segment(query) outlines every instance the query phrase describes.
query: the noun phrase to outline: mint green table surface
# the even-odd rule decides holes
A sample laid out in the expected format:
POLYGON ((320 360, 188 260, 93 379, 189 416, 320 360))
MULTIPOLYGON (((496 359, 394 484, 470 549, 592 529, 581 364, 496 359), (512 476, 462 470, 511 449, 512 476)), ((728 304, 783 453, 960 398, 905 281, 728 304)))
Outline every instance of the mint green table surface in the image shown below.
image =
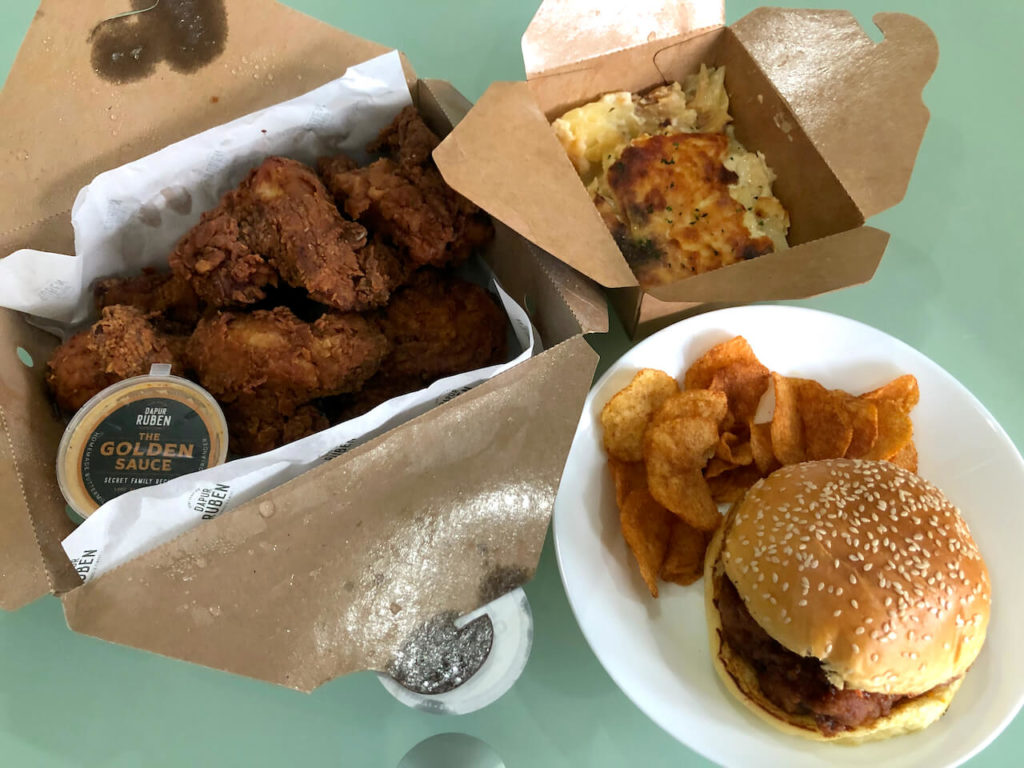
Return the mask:
MULTIPOLYGON (((369 672, 335 680, 307 695, 94 640, 67 631, 57 599, 46 598, 14 614, 0 614, 0 766, 267 766, 294 765, 395 766, 413 745, 434 734, 457 730, 489 742, 509 766, 668 767, 707 765, 706 761, 652 724, 614 685, 586 645, 567 604, 549 538, 535 579, 527 588, 535 619, 535 645, 525 673, 510 693, 489 708, 468 716, 443 718, 406 709, 391 698, 369 672)), ((1024 180, 1024 2, 1009 0, 963 3, 952 0, 808 0, 818 7, 851 8, 865 25, 877 11, 906 11, 925 19, 939 37, 939 67, 924 94, 932 116, 905 202, 871 222, 893 234, 881 268, 872 283, 801 303, 867 322, 913 345, 951 372, 987 406, 1019 448, 1024 446, 1024 180)), ((349 31, 403 49, 420 75, 448 79, 473 100, 493 81, 523 78, 519 41, 540 0, 292 0, 292 6, 349 31)), ((35 0, 0 0, 0 73, 5 76, 35 9, 35 0)), ((1024 716, 1019 716, 970 766, 1024 766, 1024 716)), ((606 367, 629 345, 615 320, 610 334, 593 340, 606 367)), ((751 0, 729 1, 729 23, 760 4, 751 0)))

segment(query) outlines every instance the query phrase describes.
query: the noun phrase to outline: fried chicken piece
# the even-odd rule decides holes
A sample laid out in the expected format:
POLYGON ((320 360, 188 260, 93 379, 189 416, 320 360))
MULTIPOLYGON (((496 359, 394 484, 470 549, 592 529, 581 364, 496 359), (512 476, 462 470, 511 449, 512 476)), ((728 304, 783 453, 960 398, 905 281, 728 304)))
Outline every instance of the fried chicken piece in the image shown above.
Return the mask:
POLYGON ((360 311, 384 305, 392 291, 408 274, 395 253, 378 242, 368 242, 366 228, 343 218, 317 175, 305 165, 287 158, 271 157, 253 172, 240 189, 248 196, 248 206, 243 228, 244 238, 252 249, 265 255, 288 284, 306 289, 314 299, 341 311, 360 311))
POLYGON ((493 237, 493 228, 489 218, 474 205, 448 187, 433 165, 403 166, 388 158, 382 158, 366 167, 347 171, 331 171, 335 164, 328 158, 317 163, 327 187, 347 214, 386 236, 416 264, 439 266, 453 265, 465 260, 473 248, 485 244, 493 237))
POLYGON ((334 174, 346 173, 355 170, 359 167, 358 163, 352 158, 347 155, 342 153, 335 155, 322 157, 317 160, 317 172, 322 181, 334 174))
POLYGON ((266 288, 276 285, 279 276, 291 285, 305 289, 313 299, 341 311, 360 311, 384 305, 393 289, 405 279, 410 271, 396 254, 381 243, 367 245, 367 232, 361 225, 343 218, 316 174, 302 163, 283 157, 269 157, 249 174, 239 187, 227 193, 216 208, 204 214, 199 224, 180 241, 170 259, 173 271, 190 284, 203 301, 217 307, 258 302, 266 297, 266 288))
POLYGON ((224 404, 255 395, 265 398, 284 413, 315 398, 355 391, 376 372, 388 349, 387 340, 374 322, 360 315, 329 313, 309 324, 301 320, 285 307, 247 313, 223 311, 202 319, 188 342, 187 356, 202 385, 224 404))
POLYGON ((155 329, 141 310, 126 304, 104 307, 100 320, 89 328, 77 334, 58 347, 49 362, 46 380, 60 408, 69 412, 77 411, 88 400, 103 389, 121 380, 146 374, 153 363, 170 363, 177 368, 177 373, 184 372, 179 357, 175 353, 173 340, 155 329))
POLYGON ((504 313, 484 289, 474 284, 444 276, 431 270, 417 273, 411 284, 398 292, 387 308, 381 325, 393 349, 382 367, 382 373, 392 378, 418 378, 424 384, 441 377, 471 370, 505 361, 507 320, 504 313))
POLYGON ((199 223, 179 242, 169 259, 172 270, 179 278, 187 282, 204 302, 216 307, 251 303, 266 298, 266 287, 277 285, 278 275, 273 266, 258 252, 254 252, 244 238, 239 215, 246 212, 247 193, 240 188, 227 193, 216 208, 203 213, 199 223))
POLYGON ((413 105, 402 109, 391 124, 383 130, 376 140, 366 147, 369 152, 388 156, 402 165, 422 165, 431 160, 432 152, 440 142, 439 138, 425 123, 413 105))
POLYGON ((465 259, 473 248, 485 244, 493 237, 493 227, 489 218, 474 205, 447 186, 432 160, 431 153, 440 141, 412 106, 405 108, 367 149, 385 156, 364 168, 357 168, 352 160, 343 154, 318 160, 318 172, 340 207, 349 215, 385 235, 415 263, 442 266, 455 264, 465 259))
POLYGON ((423 388, 439 378, 503 362, 507 359, 505 314, 482 288, 428 269, 416 274, 410 285, 400 290, 387 308, 381 324, 393 348, 377 374, 367 381, 359 391, 325 400, 324 409, 333 424, 360 416, 388 400, 423 388))
POLYGON ((147 315, 158 328, 180 332, 190 332, 198 321, 200 313, 199 299, 189 283, 173 272, 160 272, 152 268, 145 268, 140 275, 132 277, 114 277, 98 280, 93 289, 97 310, 101 311, 108 306, 127 305, 137 308, 147 315))
POLYGON ((314 405, 308 404, 282 410, 276 400, 257 396, 241 396, 223 407, 229 430, 230 448, 233 453, 244 456, 262 453, 326 429, 330 424, 323 412, 314 405))

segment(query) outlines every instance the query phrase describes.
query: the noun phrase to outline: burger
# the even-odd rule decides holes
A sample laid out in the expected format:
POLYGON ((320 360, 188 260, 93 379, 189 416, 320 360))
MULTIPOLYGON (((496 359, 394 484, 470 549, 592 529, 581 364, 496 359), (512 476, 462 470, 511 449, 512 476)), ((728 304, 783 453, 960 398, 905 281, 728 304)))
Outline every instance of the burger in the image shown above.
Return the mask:
POLYGON ((944 713, 983 644, 989 619, 990 587, 986 566, 959 511, 940 491, 915 474, 887 462, 836 459, 787 466, 755 484, 729 512, 708 548, 705 564, 706 604, 713 662, 726 688, 753 712, 780 730, 817 740, 855 742, 886 738, 927 727, 944 713))

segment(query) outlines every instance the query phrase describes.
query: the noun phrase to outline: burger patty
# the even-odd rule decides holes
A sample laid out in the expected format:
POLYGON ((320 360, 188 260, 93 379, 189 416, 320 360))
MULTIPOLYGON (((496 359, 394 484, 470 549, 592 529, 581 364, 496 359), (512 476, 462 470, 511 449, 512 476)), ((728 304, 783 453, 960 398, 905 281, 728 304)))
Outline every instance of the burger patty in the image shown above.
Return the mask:
POLYGON ((716 602, 721 618, 722 640, 755 669, 759 685, 766 698, 789 714, 812 715, 820 731, 826 735, 867 726, 879 718, 888 715, 896 703, 912 697, 867 692, 853 689, 839 689, 829 682, 818 659, 799 655, 787 649, 767 634, 751 616, 732 582, 723 574, 718 581, 716 602))

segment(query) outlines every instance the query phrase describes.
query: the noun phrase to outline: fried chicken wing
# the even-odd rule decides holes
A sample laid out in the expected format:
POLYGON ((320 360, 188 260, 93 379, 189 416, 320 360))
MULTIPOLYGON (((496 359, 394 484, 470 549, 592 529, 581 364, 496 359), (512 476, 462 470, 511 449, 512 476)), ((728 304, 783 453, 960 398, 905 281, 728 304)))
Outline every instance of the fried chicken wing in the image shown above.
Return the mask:
POLYGON ((504 361, 506 357, 506 316, 484 289, 474 284, 444 276, 431 270, 418 273, 409 285, 398 292, 386 310, 381 326, 393 349, 384 364, 382 373, 394 378, 416 377, 425 383, 441 377, 471 370, 504 361))
POLYGON ((265 298, 268 287, 276 285, 279 277, 292 286, 305 289, 313 299, 341 311, 361 311, 384 305, 393 289, 405 279, 409 271, 396 253, 380 244, 369 248, 365 227, 343 218, 316 174, 301 162, 281 157, 270 157, 252 171, 238 187, 225 195, 216 209, 206 212, 198 225, 181 240, 169 260, 175 273, 190 284, 203 301, 217 307, 257 302, 265 298))
POLYGON ((103 389, 123 379, 146 374, 153 363, 171 363, 179 374, 183 372, 181 361, 175 351, 176 341, 156 330, 141 310, 126 304, 104 307, 100 320, 89 328, 77 334, 58 347, 48 364, 47 381, 59 407, 70 412, 76 411, 92 397, 103 389))
POLYGON ((254 171, 245 185, 250 201, 245 233, 250 246, 267 256, 289 284, 306 289, 314 299, 342 311, 360 311, 380 306, 386 302, 392 291, 408 274, 397 255, 381 243, 368 243, 368 234, 363 226, 343 218, 319 178, 311 169, 296 161, 280 157, 270 158, 254 171))
POLYGON ((157 327, 180 332, 190 332, 198 321, 200 313, 200 302, 189 282, 172 272, 160 272, 152 268, 146 268, 140 275, 125 278, 113 277, 99 280, 93 288, 97 310, 101 311, 108 306, 127 305, 137 308, 147 315, 157 327))
POLYGON ((359 167, 358 163, 352 158, 342 153, 336 155, 319 158, 317 164, 317 172, 322 181, 334 174, 345 173, 355 170, 359 167))
POLYGON ((489 241, 493 235, 493 228, 488 218, 474 205, 447 187, 438 171, 432 166, 403 166, 388 158, 381 158, 368 166, 347 171, 332 171, 332 159, 321 160, 318 165, 327 187, 347 214, 386 236, 417 264, 439 266, 456 264, 464 260, 472 249, 489 241))
POLYGON ((239 188, 226 194, 217 207, 203 214, 200 221, 178 244, 169 259, 172 270, 181 279, 187 282, 204 302, 216 307, 253 303, 266 297, 266 288, 277 284, 277 271, 260 253, 252 250, 244 237, 239 215, 246 212, 246 194, 239 188))
POLYGON ((309 324, 301 320, 285 307, 277 307, 272 310, 258 310, 252 313, 220 312, 202 319, 188 342, 187 356, 202 385, 221 402, 230 403, 256 395, 273 402, 283 413, 315 398, 357 390, 377 371, 389 348, 386 339, 374 322, 360 315, 329 313, 309 324))
POLYGON ((504 313, 485 290, 474 284, 452 278, 429 268, 416 273, 410 284, 398 291, 385 311, 381 325, 392 348, 378 372, 357 391, 325 400, 324 409, 333 424, 363 415, 387 400, 421 389, 440 378, 503 362, 507 359, 506 339, 507 323, 504 313))
POLYGON ((282 409, 276 400, 255 396, 241 396, 223 408, 228 425, 231 451, 239 455, 247 456, 265 452, 326 429, 331 425, 321 410, 309 403, 292 408, 282 409))
POLYGON ((401 165, 423 165, 431 160, 432 152, 440 142, 439 138, 426 124, 415 108, 411 105, 402 109, 390 125, 382 131, 378 138, 367 147, 368 151, 390 157, 401 165))
POLYGON ((473 248, 488 242, 493 236, 493 227, 489 218, 474 205, 448 187, 431 159, 431 153, 439 141, 413 107, 406 107, 368 148, 372 152, 380 152, 386 156, 363 168, 356 168, 352 160, 344 155, 319 159, 317 168, 324 183, 347 214, 386 236, 415 263, 442 266, 455 264, 465 259, 473 248))

